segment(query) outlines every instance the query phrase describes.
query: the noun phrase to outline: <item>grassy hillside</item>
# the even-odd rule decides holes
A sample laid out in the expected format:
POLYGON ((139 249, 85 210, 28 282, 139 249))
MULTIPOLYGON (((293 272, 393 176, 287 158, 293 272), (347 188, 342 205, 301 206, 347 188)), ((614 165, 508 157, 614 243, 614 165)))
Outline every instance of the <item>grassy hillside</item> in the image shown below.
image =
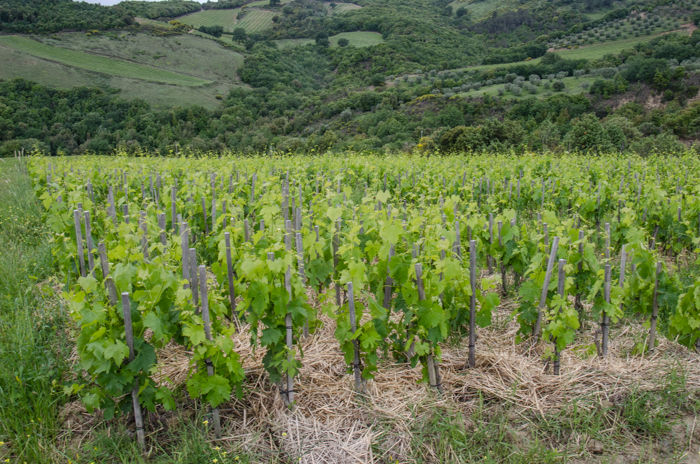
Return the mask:
POLYGON ((179 21, 197 28, 203 26, 214 26, 219 25, 223 27, 225 31, 231 32, 237 23, 236 15, 240 12, 240 9, 228 9, 226 10, 206 10, 198 12, 178 18, 179 21))
MULTIPOLYGON (((259 9, 245 9, 245 14, 240 20, 236 18, 242 10, 240 9, 228 9, 226 10, 205 10, 178 18, 179 21, 197 28, 204 26, 222 26, 226 32, 232 32, 234 28, 241 27, 245 29, 247 34, 261 32, 272 27, 273 22, 271 18, 280 13, 272 11, 259 9)), ((260 3, 269 4, 269 2, 255 2, 260 3)))
POLYGON ((210 81, 236 82, 236 69, 243 63, 243 56, 221 46, 213 41, 189 35, 174 37, 160 37, 144 34, 133 34, 114 36, 107 35, 87 37, 83 34, 67 33, 53 36, 60 40, 48 37, 38 39, 48 45, 96 54, 109 58, 124 60, 173 72, 201 78, 210 81))
POLYGON ((192 36, 160 37, 142 34, 88 36, 78 33, 64 33, 46 37, 35 37, 5 36, 0 38, 0 59, 4 64, 0 69, 0 79, 26 78, 51 87, 66 89, 78 86, 110 87, 121 91, 120 95, 125 98, 142 98, 158 108, 195 105, 213 109, 220 105, 217 95, 226 95, 232 87, 239 85, 235 70, 243 63, 243 56, 222 47, 214 41, 192 36))
POLYGON ((248 34, 261 32, 272 27, 273 22, 272 18, 279 13, 271 11, 263 10, 248 10, 244 17, 236 23, 236 27, 242 27, 248 34))
POLYGON ((126 78, 139 79, 153 82, 186 86, 195 86, 207 84, 212 81, 196 77, 121 60, 53 46, 42 43, 27 37, 17 36, 2 36, 0 40, 0 46, 17 50, 41 58, 89 71, 126 78))
POLYGON ((332 7, 329 5, 333 2, 328 2, 328 11, 332 14, 338 14, 362 8, 361 6, 353 3, 335 3, 336 7, 332 7))
MULTIPOLYGON (((350 45, 359 48, 367 47, 377 45, 385 42, 380 33, 359 31, 357 32, 345 32, 329 37, 331 47, 337 47, 339 39, 344 38, 348 39, 350 45)), ((316 43, 314 39, 281 39, 273 41, 278 45, 279 48, 283 49, 303 45, 316 43)))

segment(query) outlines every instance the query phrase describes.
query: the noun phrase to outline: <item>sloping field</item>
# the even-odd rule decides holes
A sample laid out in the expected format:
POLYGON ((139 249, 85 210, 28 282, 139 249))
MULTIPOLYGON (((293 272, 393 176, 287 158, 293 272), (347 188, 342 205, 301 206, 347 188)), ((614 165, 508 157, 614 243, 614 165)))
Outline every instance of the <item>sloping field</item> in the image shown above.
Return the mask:
POLYGON ((474 20, 479 20, 488 17, 493 11, 512 8, 518 8, 519 2, 508 0, 485 0, 474 2, 462 0, 455 0, 447 6, 451 6, 454 13, 459 7, 465 7, 469 12, 469 13, 474 20))
POLYGON ((208 80, 231 82, 236 81, 236 71, 243 61, 242 55, 223 47, 214 41, 188 35, 173 37, 160 37, 148 34, 122 34, 115 36, 104 35, 88 37, 84 34, 76 33, 64 33, 49 37, 37 37, 42 43, 59 48, 100 55, 111 59, 124 60, 173 72, 197 77, 208 80))
POLYGON ((168 84, 187 86, 197 86, 207 84, 212 81, 196 77, 121 60, 48 45, 26 37, 18 36, 2 36, 0 40, 0 46, 24 52, 37 57, 94 72, 126 78, 137 79, 168 84))
POLYGON ((230 9, 228 10, 205 10, 177 18, 181 22, 197 28, 203 26, 214 26, 219 25, 229 32, 231 33, 237 22, 236 16, 241 9, 230 9))
MULTIPOLYGON (((358 32, 352 32, 342 33, 329 37, 331 47, 337 47, 339 38, 345 38, 349 40, 349 45, 359 48, 367 47, 380 44, 384 42, 384 40, 381 34, 373 32, 360 31, 358 32)), ((302 38, 300 39, 285 39, 275 40, 274 42, 282 49, 316 43, 314 39, 302 38)))
POLYGON ((243 27, 248 34, 262 31, 272 27, 273 22, 272 18, 279 13, 271 11, 263 10, 249 10, 247 14, 236 24, 236 27, 243 27))
MULTIPOLYGON (((251 7, 265 7, 269 6, 269 0, 259 0, 246 4, 246 6, 251 7)), ((293 0, 281 0, 279 4, 285 4, 290 2, 293 0)))
MULTIPOLYGON (((241 9, 229 9, 227 10, 207 10, 180 17, 178 20, 197 28, 201 26, 222 26, 226 32, 233 32, 234 28, 239 27, 243 27, 247 33, 255 33, 272 27, 272 17, 280 13, 272 11, 253 9, 248 9, 246 14, 241 20, 237 20, 237 16, 241 9)), ((268 1, 263 3, 269 4, 268 1)))
MULTIPOLYGON (((617 54, 621 52, 625 49, 629 49, 640 43, 647 43, 654 38, 665 33, 661 33, 648 36, 644 36, 583 46, 576 48, 554 51, 563 58, 570 59, 598 59, 608 54, 617 54)), ((528 61, 524 61, 502 64, 479 65, 462 69, 473 70, 483 70, 499 68, 507 68, 514 65, 529 64, 538 64, 541 58, 537 58, 528 61)))
POLYGON ((338 14, 353 10, 359 9, 363 8, 361 6, 356 4, 350 3, 336 3, 336 5, 333 9, 330 5, 330 3, 327 3, 328 9, 331 14, 338 14))
POLYGON ((349 45, 359 48, 372 46, 380 44, 385 41, 380 33, 372 32, 360 31, 358 32, 350 32, 340 33, 329 38, 331 46, 337 46, 338 40, 344 38, 349 40, 349 45))

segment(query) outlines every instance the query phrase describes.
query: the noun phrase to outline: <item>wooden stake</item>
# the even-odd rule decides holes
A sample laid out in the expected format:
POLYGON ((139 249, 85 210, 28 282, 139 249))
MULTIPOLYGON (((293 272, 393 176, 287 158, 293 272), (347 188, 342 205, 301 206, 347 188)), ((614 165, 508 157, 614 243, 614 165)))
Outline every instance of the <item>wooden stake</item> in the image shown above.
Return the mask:
POLYGON ((201 197, 201 202, 205 232, 206 235, 209 235, 209 230, 207 214, 206 202, 204 198, 205 197, 201 197))
MULTIPOLYGON (((352 341, 354 349, 353 369, 354 371, 355 389, 358 393, 362 393, 362 385, 360 357, 358 339, 353 339, 352 341)), ((354 295, 352 282, 348 282, 347 286, 347 290, 349 309, 349 317, 353 336, 357 330, 354 295)))
MULTIPOLYGON (((604 311, 601 324, 602 342, 602 357, 606 357, 608 352, 609 338, 609 316, 604 311)), ((610 263, 606 263, 605 267, 604 282, 604 296, 606 303, 610 303, 611 287, 611 267, 610 263)))
POLYGON ((78 209, 73 210, 74 218, 74 224, 76 236, 77 253, 78 257, 79 265, 79 270, 81 277, 86 277, 85 263, 83 245, 82 232, 80 213, 78 209))
POLYGON ((238 315, 236 309, 236 304, 235 300, 236 294, 234 284, 233 273, 233 269, 231 248, 230 233, 225 231, 226 261, 229 290, 229 294, 230 306, 232 318, 240 331, 240 324, 238 320, 238 315))
MULTIPOLYGON (((337 280, 338 279, 337 270, 339 263, 339 259, 338 252, 340 244, 340 239, 341 219, 339 218, 336 222, 336 229, 333 238, 333 256, 334 274, 337 280)), ((341 292, 340 285, 336 282, 335 286, 336 302, 336 306, 341 306, 341 292)))
POLYGON ((117 302, 117 291, 116 286, 114 282, 110 276, 109 264, 107 256, 106 247, 104 243, 98 243, 98 251, 100 258, 101 267, 102 271, 102 276, 104 280, 104 284, 108 294, 109 301, 111 306, 116 306, 117 302))
POLYGON ((542 312, 546 304, 548 289, 558 248, 559 237, 554 237, 550 253, 541 295, 540 301, 538 307, 538 313, 536 322, 533 330, 534 344, 538 340, 540 333, 542 318, 542 312))
POLYGON ((659 277, 663 269, 663 264, 661 261, 657 261, 656 276, 653 299, 653 303, 652 314, 650 324, 648 352, 653 353, 655 349, 655 344, 656 332, 658 313, 658 297, 659 277))
POLYGON ((171 186, 171 230, 175 232, 176 226, 177 208, 176 203, 177 193, 177 189, 174 185, 172 188, 171 186))
POLYGON ((147 217, 145 211, 140 211, 140 227, 142 231, 141 244, 142 251, 145 261, 148 261, 150 259, 149 254, 148 238, 147 217))
POLYGON ((189 248, 188 253, 189 263, 188 267, 190 271, 189 275, 190 281, 190 288, 192 291, 193 298, 193 302, 195 307, 195 314, 199 314, 200 310, 199 305, 199 285, 197 273, 198 266, 197 263, 196 251, 195 248, 189 248))
MULTIPOLYGON (((125 292, 121 294, 122 300, 124 322, 126 343, 129 350, 129 363, 133 362, 135 358, 134 342, 129 294, 125 292)), ((135 378, 133 387, 131 393, 135 420, 137 437, 142 453, 145 454, 145 436, 143 426, 143 421, 139 399, 139 387, 138 378, 135 378)))
MULTIPOLYGON (((578 245, 578 252, 581 258, 577 266, 579 274, 583 272, 583 265, 584 257, 583 259, 584 247, 584 231, 579 230, 578 235, 579 244, 578 245)), ((575 298, 575 307, 579 314, 579 318, 580 320, 583 313, 583 306, 581 302, 581 296, 580 289, 577 282, 576 290, 577 292, 575 298)))
POLYGON ((470 326, 469 335, 469 350, 468 367, 475 367, 475 352, 476 330, 476 240, 471 240, 469 246, 470 272, 470 285, 471 289, 470 304, 470 311, 469 322, 470 326))
POLYGON ((95 266, 93 252, 94 247, 93 245, 91 231, 91 220, 89 211, 84 211, 85 232, 87 245, 87 249, 88 263, 90 273, 95 277, 95 266))
POLYGON ((163 246, 167 246, 166 224, 166 220, 165 213, 159 213, 157 217, 158 221, 158 225, 160 230, 160 241, 163 246))
MULTIPOLYGON (((493 244, 493 213, 489 213, 489 220, 488 224, 489 236, 489 244, 493 244)), ((493 258, 487 252, 487 260, 488 270, 489 274, 493 274, 493 258)))
MULTIPOLYGON (((199 274, 201 297, 202 318, 204 323, 204 328, 206 339, 212 341, 211 324, 208 304, 207 281, 206 267, 202 264, 199 268, 199 274)), ((212 408, 212 416, 214 425, 216 439, 221 439, 221 429, 219 411, 218 407, 216 408, 212 408)), ((205 361, 207 368, 207 373, 210 377, 214 375, 214 369, 210 359, 208 357, 205 361)), ((196 273, 196 270, 192 270, 196 273)))
MULTIPOLYGON (((558 290, 559 296, 564 297, 565 289, 565 282, 566 276, 564 267, 566 264, 566 260, 561 258, 558 262, 558 290)), ((557 347, 557 339, 554 342, 554 352, 553 375, 560 375, 560 354, 557 347)))

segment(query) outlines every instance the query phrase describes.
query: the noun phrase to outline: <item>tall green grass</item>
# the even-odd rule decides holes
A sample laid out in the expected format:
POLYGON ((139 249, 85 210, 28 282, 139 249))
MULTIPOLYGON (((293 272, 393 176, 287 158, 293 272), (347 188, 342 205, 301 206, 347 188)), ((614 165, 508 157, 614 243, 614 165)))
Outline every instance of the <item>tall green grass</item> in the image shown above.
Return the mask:
POLYGON ((55 443, 59 409, 65 400, 61 392, 61 379, 68 366, 66 361, 71 349, 64 334, 67 329, 65 310, 57 302, 56 293, 47 280, 53 273, 49 236, 42 222, 41 209, 37 201, 28 177, 17 170, 17 163, 10 160, 0 160, 0 441, 5 442, 0 448, 0 461, 21 462, 52 462, 55 455, 55 443))

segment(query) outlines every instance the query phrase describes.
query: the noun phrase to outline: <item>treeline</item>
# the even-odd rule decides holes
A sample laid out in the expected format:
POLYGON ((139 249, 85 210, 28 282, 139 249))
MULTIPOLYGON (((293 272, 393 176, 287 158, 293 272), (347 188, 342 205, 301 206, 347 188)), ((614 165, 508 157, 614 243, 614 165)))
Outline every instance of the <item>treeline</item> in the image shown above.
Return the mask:
POLYGON ((330 150, 364 150, 390 152, 438 150, 443 153, 489 150, 575 150, 597 152, 624 149, 647 155, 657 152, 681 151, 685 148, 678 138, 698 137, 700 131, 700 103, 670 110, 648 110, 633 101, 611 112, 592 97, 560 94, 543 99, 533 97, 516 102, 489 96, 482 98, 446 98, 430 94, 417 96, 403 89, 386 89, 380 92, 351 92, 332 102, 324 104, 319 93, 305 91, 283 92, 237 88, 226 98, 221 110, 209 111, 196 107, 154 111, 143 101, 129 101, 97 89, 52 90, 20 79, 0 83, 0 101, 3 111, 0 121, 0 156, 10 156, 16 149, 39 149, 49 154, 110 153, 117 149, 132 153, 143 151, 168 155, 178 145, 182 151, 221 151, 228 149, 251 154, 274 150, 309 153, 330 150))
POLYGON ((134 23, 133 15, 124 9, 108 7, 70 0, 1 0, 0 5, 0 31, 15 33, 51 33, 63 30, 113 29, 125 27, 134 23))
POLYGON ((133 16, 142 17, 150 19, 169 19, 199 11, 202 9, 202 5, 194 1, 172 0, 148 1, 136 1, 130 0, 123 1, 113 8, 125 11, 133 16))
POLYGON ((0 31, 14 33, 29 33, 42 34, 63 31, 74 31, 119 29, 134 25, 134 17, 143 17, 151 19, 168 19, 198 11, 203 7, 199 3, 192 1, 170 0, 153 2, 147 1, 124 1, 115 6, 107 7, 82 1, 64 0, 1 0, 0 5, 0 31))

